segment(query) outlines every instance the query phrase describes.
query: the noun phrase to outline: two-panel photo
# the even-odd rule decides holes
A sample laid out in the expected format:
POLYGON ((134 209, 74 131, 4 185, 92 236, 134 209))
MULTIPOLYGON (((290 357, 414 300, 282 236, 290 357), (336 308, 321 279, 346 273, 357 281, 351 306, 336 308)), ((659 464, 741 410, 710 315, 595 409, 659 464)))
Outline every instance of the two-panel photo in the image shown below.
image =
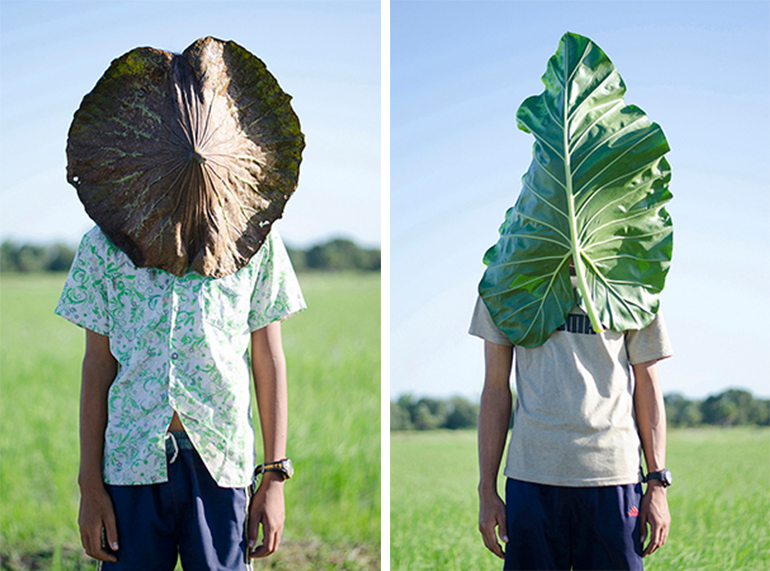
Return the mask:
POLYGON ((0 0, 0 570, 168 571, 767 570, 770 562, 770 378, 762 359, 770 346, 770 17, 768 1, 280 0, 0 0))

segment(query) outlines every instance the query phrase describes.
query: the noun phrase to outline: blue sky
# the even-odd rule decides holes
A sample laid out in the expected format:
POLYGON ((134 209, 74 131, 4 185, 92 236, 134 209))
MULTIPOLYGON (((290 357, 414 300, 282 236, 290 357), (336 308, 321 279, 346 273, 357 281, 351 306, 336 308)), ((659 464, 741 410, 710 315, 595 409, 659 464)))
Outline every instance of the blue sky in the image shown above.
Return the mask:
POLYGON ((638 105, 663 128, 669 142, 674 200, 669 204, 675 231, 674 261, 661 302, 676 356, 659 364, 664 392, 678 391, 697 399, 732 386, 748 388, 757 395, 770 396, 770 376, 762 359, 769 347, 770 183, 770 2, 479 2, 391 2, 391 393, 479 396, 483 379, 482 341, 467 334, 485 250, 494 244, 506 209, 514 203, 531 159, 532 136, 516 129, 515 113, 522 100, 543 90, 540 78, 565 31, 590 36, 609 56, 627 84, 626 103, 638 105))
POLYGON ((380 5, 379 1, 267 2, 108 1, 50 2, 3 0, 0 4, 0 237, 41 242, 59 239, 74 243, 92 224, 66 179, 66 137, 74 112, 115 57, 143 45, 180 53, 196 39, 207 35, 236 41, 263 60, 285 90, 294 97, 292 104, 299 117, 307 140, 298 189, 287 205, 283 219, 276 224, 286 242, 302 247, 333 236, 347 236, 368 247, 380 245, 380 93, 380 5))
MULTIPOLYGON (((627 84, 626 102, 640 106, 665 132, 672 149, 668 157, 673 169, 671 213, 675 229, 674 263, 661 302, 677 355, 660 365, 664 389, 698 398, 736 385, 770 397, 768 374, 761 361, 769 344, 770 178, 770 4, 763 2, 395 1, 391 2, 391 123, 390 222, 391 393, 479 395, 482 376, 481 341, 466 334, 485 251, 495 242, 505 210, 514 203, 531 156, 532 137, 516 129, 515 111, 525 98, 543 91, 540 78, 564 31, 590 36, 610 56, 627 84)), ((236 41, 263 59, 293 100, 307 139, 299 186, 277 226, 289 244, 304 246, 340 234, 368 245, 380 245, 380 3, 376 1, 101 2, 46 2, 0 1, 0 239, 75 241, 91 224, 65 177, 66 134, 74 111, 114 58, 140 45, 181 52, 198 37, 209 35, 236 41)))

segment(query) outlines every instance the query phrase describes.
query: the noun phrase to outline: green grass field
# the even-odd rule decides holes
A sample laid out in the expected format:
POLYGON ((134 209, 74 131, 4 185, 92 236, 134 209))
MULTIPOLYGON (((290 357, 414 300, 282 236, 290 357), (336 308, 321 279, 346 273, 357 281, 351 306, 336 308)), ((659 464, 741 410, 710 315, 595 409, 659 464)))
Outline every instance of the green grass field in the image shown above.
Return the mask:
MULTIPOLYGON (((288 452, 296 467, 296 477, 286 485, 287 523, 280 551, 254 566, 258 569, 378 569, 380 563, 380 274, 301 274, 300 279, 309 309, 283 323, 283 337, 289 372, 290 419, 288 452)), ((77 424, 80 368, 84 343, 84 331, 53 314, 65 275, 4 275, 0 277, 0 564, 3 569, 93 569, 92 561, 81 555, 76 521, 79 494, 76 483, 78 460, 77 424)))
MULTIPOLYGON (((644 558, 647 571, 663 570, 766 571, 770 566, 770 429, 735 428, 726 430, 714 429, 669 431, 667 461, 676 481, 668 493, 673 525, 667 544, 652 556, 644 558)), ((390 560, 393 571, 430 570, 501 570, 502 562, 485 549, 477 528, 477 503, 476 488, 478 475, 475 430, 391 433, 391 453, 390 560)))

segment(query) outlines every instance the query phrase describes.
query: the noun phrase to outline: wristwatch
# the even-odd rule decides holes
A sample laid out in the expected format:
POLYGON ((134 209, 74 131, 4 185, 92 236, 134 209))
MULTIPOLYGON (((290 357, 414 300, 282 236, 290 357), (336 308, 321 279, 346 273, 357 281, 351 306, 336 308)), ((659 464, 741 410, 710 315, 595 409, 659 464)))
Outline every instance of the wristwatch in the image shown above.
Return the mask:
POLYGON ((285 458, 276 462, 266 463, 261 464, 256 467, 254 475, 255 481, 258 476, 267 472, 277 472, 281 475, 283 480, 286 480, 292 477, 294 473, 293 465, 290 459, 285 458))
POLYGON ((647 483, 653 480, 658 480, 662 482, 663 487, 669 487, 673 483, 671 471, 665 468, 663 470, 655 472, 650 472, 643 478, 643 482, 647 483))

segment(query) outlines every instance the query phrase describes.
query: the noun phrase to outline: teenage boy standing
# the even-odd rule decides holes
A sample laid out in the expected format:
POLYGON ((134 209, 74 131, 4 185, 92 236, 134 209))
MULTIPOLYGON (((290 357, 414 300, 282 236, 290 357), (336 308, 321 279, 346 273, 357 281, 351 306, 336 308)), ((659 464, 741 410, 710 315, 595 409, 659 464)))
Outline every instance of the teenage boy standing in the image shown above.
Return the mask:
POLYGON ((107 569, 174 569, 179 556, 185 570, 247 569, 251 558, 267 556, 278 547, 284 522, 283 482, 294 473, 286 454, 287 426, 286 366, 281 343, 280 321, 306 307, 283 243, 271 227, 296 187, 304 139, 288 100, 262 62, 235 43, 203 37, 179 55, 141 47, 115 60, 75 115, 68 139, 68 177, 97 226, 84 236, 55 312, 87 330, 81 393, 80 529, 84 549, 107 569), (254 378, 265 460, 256 470, 250 394, 250 375, 254 378))

